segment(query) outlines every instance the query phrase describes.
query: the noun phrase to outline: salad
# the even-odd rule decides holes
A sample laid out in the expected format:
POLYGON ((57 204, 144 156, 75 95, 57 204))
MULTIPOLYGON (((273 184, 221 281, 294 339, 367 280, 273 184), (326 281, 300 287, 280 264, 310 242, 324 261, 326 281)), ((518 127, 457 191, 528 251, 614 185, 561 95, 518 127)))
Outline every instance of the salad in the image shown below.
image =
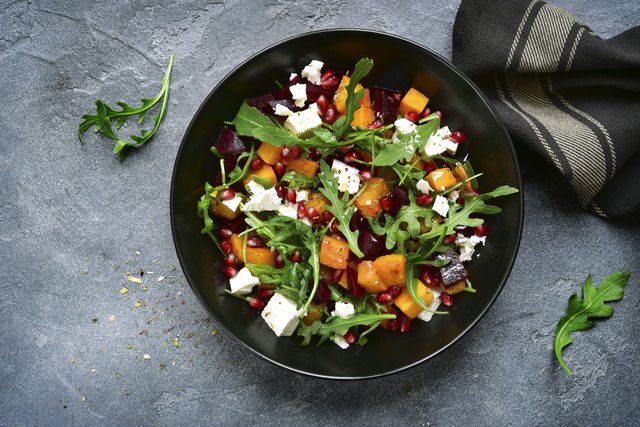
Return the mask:
POLYGON ((198 204, 198 213, 204 220, 203 233, 209 234, 224 255, 224 273, 229 279, 228 296, 244 299, 259 314, 276 336, 300 336, 302 346, 317 338, 319 344, 329 339, 344 349, 356 344, 365 345, 368 335, 380 327, 390 332, 409 333, 415 318, 425 322, 447 312, 437 311, 441 304, 451 307, 458 292, 476 292, 464 264, 472 261, 477 246, 485 244, 488 230, 481 215, 500 213, 501 208, 487 203, 490 199, 515 193, 519 190, 505 185, 481 194, 478 190, 477 175, 460 148, 468 137, 461 131, 442 126, 443 115, 429 106, 429 98, 416 87, 402 91, 373 86, 365 89, 365 78, 373 66, 373 61, 364 57, 351 71, 339 72, 326 68, 322 61, 313 60, 279 89, 244 101, 232 122, 227 122, 211 152, 219 158, 220 168, 213 183, 205 182, 205 192, 198 204))

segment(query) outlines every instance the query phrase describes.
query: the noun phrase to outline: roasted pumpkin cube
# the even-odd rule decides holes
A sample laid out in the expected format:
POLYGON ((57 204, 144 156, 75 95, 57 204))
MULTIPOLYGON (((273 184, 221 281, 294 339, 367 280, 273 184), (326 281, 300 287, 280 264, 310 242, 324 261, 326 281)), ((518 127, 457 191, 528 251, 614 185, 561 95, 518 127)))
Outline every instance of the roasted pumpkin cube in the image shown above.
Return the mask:
MULTIPOLYGON (((276 255, 275 252, 268 248, 263 247, 257 248, 253 248, 246 246, 246 263, 275 266, 275 259, 276 255)), ((231 247, 233 253, 240 262, 245 262, 244 258, 245 244, 245 237, 240 237, 239 235, 234 233, 230 239, 231 247)))
POLYGON ((402 99, 399 106, 398 111, 399 114, 404 115, 409 112, 421 113, 427 105, 429 98, 414 88, 411 88, 405 95, 402 99))
POLYGON ((401 286, 405 285, 406 280, 405 271, 406 260, 404 255, 396 254, 384 255, 377 258, 373 262, 374 266, 377 270, 379 276, 384 285, 389 286, 399 285, 401 286))
POLYGON ((447 293, 451 295, 454 295, 459 293, 463 291, 467 286, 466 280, 462 280, 452 284, 449 286, 444 286, 444 284, 440 283, 440 290, 447 293))
POLYGON ((215 197, 218 192, 212 192, 210 195, 210 210, 214 215, 231 220, 237 217, 241 212, 239 207, 234 211, 217 199, 215 197))
POLYGON ((354 113, 354 117, 351 126, 361 128, 367 128, 375 119, 375 115, 374 110, 370 107, 364 106, 359 107, 354 113))
POLYGON ((453 186, 458 182, 452 172, 449 168, 445 167, 446 168, 440 168, 433 171, 427 175, 426 179, 430 186, 436 191, 443 191, 453 186))
MULTIPOLYGON (((458 163, 455 167, 453 171, 453 173, 457 179, 458 182, 461 182, 467 179, 468 179, 468 175, 462 163, 458 163)), ((468 182, 465 182, 465 189, 469 191, 472 191, 472 186, 470 181, 466 181, 468 182)))
MULTIPOLYGON (((408 317, 413 319, 421 312, 424 310, 412 297, 405 286, 397 297, 394 302, 397 307, 408 317)), ((416 296, 424 302, 425 306, 427 306, 432 303, 434 296, 432 292, 419 280, 417 280, 416 287, 416 296)))
POLYGON ((287 171, 292 170, 297 173, 299 173, 308 177, 311 178, 315 177, 318 171, 319 167, 318 162, 309 159, 301 158, 289 160, 287 167, 287 171))
POLYGON ((382 178, 374 177, 365 182, 365 187, 361 194, 355 199, 354 204, 364 218, 369 218, 375 217, 382 209, 379 202, 380 198, 389 194, 390 192, 385 180, 382 178))
POLYGON ((246 185, 252 180, 252 176, 257 176, 261 178, 269 180, 275 185, 276 185, 278 181, 272 166, 268 164, 264 164, 260 169, 251 171, 249 173, 243 180, 244 185, 246 185))
POLYGON ((359 100, 358 104, 362 107, 367 107, 371 108, 372 106, 371 100, 370 97, 370 93, 369 89, 365 89, 365 91, 363 97, 359 100))
POLYGON ((324 303, 323 305, 319 305, 312 302, 308 310, 306 315, 302 319, 307 326, 311 325, 314 321, 318 321, 322 318, 324 303))
POLYGON ((262 143, 257 151, 258 156, 266 163, 270 165, 274 165, 281 158, 281 154, 284 147, 280 146, 275 146, 267 142, 262 142, 262 143))
POLYGON ((327 210, 326 206, 330 201, 319 192, 315 192, 308 195, 308 199, 305 203, 305 206, 307 209, 313 207, 320 216, 327 210))
MULTIPOLYGON (((344 75, 338 88, 335 93, 333 101, 336 108, 339 113, 345 113, 346 109, 346 104, 347 94, 346 87, 350 81, 350 77, 344 75)), ((359 83, 355 87, 354 93, 359 91, 363 89, 363 86, 359 83)))
POLYGON ((358 264, 358 269, 357 282, 369 293, 376 293, 384 291, 388 288, 381 280, 373 261, 363 261, 358 264))
POLYGON ((348 261, 350 254, 350 250, 346 241, 332 236, 324 236, 321 243, 319 261, 322 264, 337 269, 347 269, 348 261))

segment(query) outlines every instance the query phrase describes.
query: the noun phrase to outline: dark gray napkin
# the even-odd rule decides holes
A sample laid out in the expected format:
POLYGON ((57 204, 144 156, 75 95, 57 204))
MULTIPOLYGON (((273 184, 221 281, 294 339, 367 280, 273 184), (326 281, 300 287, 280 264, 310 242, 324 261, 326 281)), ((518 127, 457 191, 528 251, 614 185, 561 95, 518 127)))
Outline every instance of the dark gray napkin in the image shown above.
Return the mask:
POLYGON ((541 1, 515 0, 491 0, 487 1, 463 0, 456 18, 453 34, 453 62, 473 79, 486 94, 502 118, 515 141, 531 148, 553 163, 573 186, 583 206, 602 216, 616 216, 640 213, 640 26, 604 41, 565 10, 541 1))

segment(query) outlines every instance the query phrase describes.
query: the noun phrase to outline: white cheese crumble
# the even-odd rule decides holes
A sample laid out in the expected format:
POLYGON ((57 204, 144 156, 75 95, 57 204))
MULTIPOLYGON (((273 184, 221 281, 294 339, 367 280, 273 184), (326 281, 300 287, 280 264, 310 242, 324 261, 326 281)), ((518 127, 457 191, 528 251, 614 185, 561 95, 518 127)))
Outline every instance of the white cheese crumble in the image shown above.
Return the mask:
POLYGON ((447 138, 448 139, 443 140, 444 142, 445 147, 448 153, 453 154, 455 154, 457 150, 458 146, 458 143, 447 138))
POLYGON ((287 107, 281 104, 276 104, 275 111, 274 110, 275 115, 281 116, 285 116, 287 117, 295 113, 292 111, 287 107))
POLYGON ((242 197, 236 196, 234 198, 227 200, 222 201, 222 204, 228 207, 230 210, 235 212, 242 201, 242 197))
MULTIPOLYGON (((454 148, 449 145, 453 141, 448 140, 451 133, 448 126, 444 126, 430 136, 425 146, 425 152, 427 156, 431 156, 440 154, 446 151, 454 148)), ((451 153, 454 154, 455 150, 451 153)), ((456 145, 455 149, 457 149, 456 145)))
POLYGON ((427 180, 421 179, 416 183, 417 190, 418 189, 421 193, 425 194, 429 194, 429 192, 434 190, 430 187, 430 185, 427 180))
POLYGON ((410 134, 415 132, 416 130, 416 124, 413 122, 405 118, 400 118, 402 119, 397 119, 394 123, 397 132, 404 134, 410 134))
POLYGON ((231 292, 238 295, 245 295, 251 292, 254 286, 259 284, 259 280, 257 277, 253 276, 249 269, 244 266, 235 276, 229 279, 230 287, 231 292))
POLYGON ((322 126, 322 121, 318 113, 317 103, 315 103, 310 105, 307 109, 292 114, 285 120, 284 127, 292 133, 299 137, 306 137, 311 135, 313 129, 322 126))
POLYGON ((291 336, 297 327, 300 320, 299 316, 300 314, 296 307, 296 303, 279 293, 275 293, 263 310, 261 316, 277 336, 291 336))
POLYGON ((336 174, 338 181, 338 190, 342 192, 346 191, 350 194, 356 194, 360 185, 360 177, 358 169, 350 166, 343 162, 338 160, 334 160, 331 168, 336 174))
POLYGON ((445 197, 438 195, 435 199, 433 206, 433 210, 443 217, 447 217, 449 208, 448 200, 445 197))
POLYGON ((281 205, 282 201, 278 195, 274 186, 266 190, 263 186, 252 180, 247 185, 252 194, 252 195, 245 204, 243 210, 246 211, 254 211, 258 212, 263 211, 277 211, 281 205))
POLYGON ((332 337, 332 341, 342 349, 346 349, 350 346, 346 340, 343 335, 337 334, 336 334, 332 337))
POLYGON ((297 73, 291 73, 289 79, 289 81, 292 81, 293 80, 298 76, 297 73))
POLYGON ((288 202, 278 208, 278 213, 281 215, 289 217, 295 219, 297 219, 297 209, 298 205, 288 202))
POLYGON ((316 85, 321 85, 321 70, 324 64, 323 62, 317 60, 313 60, 306 66, 305 66, 301 73, 302 77, 307 79, 310 82, 316 85))
POLYGON ((298 202, 303 201, 307 201, 308 199, 309 191, 305 190, 299 190, 301 191, 296 191, 296 201, 298 202))
POLYGON ((455 243, 459 246, 460 254, 460 261, 470 261, 475 250, 475 246, 480 243, 485 244, 486 240, 486 236, 480 237, 474 235, 467 237, 462 234, 458 233, 456 239, 455 243))
POLYGON ((307 100, 306 85, 298 83, 289 87, 293 99, 297 107, 303 107, 307 100))
POLYGON ((449 202, 451 202, 456 203, 460 195, 460 192, 456 190, 454 190, 449 193, 447 198, 449 202))
POLYGON ((300 221, 305 224, 311 227, 312 225, 311 221, 310 221, 306 216, 302 218, 299 218, 299 222, 300 221))
POLYGON ((429 310, 424 310, 418 314, 418 318, 428 323, 432 318, 434 314, 433 311, 437 310, 441 303, 440 297, 440 291, 436 289, 430 289, 433 294, 434 294, 434 298, 431 304, 426 308, 429 310))
POLYGON ((355 307, 351 303, 339 301, 335 303, 335 309, 331 313, 332 316, 335 316, 343 319, 347 319, 351 317, 355 314, 355 307))

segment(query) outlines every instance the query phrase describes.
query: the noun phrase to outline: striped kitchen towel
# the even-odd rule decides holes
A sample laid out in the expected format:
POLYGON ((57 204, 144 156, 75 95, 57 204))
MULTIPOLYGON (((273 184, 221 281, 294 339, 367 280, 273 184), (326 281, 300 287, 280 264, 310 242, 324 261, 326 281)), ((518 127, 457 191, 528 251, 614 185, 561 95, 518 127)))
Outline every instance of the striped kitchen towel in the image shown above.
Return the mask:
POLYGON ((552 162, 570 182, 583 206, 602 216, 616 216, 640 213, 640 26, 604 41, 577 19, 564 10, 541 1, 517 0, 463 0, 456 18, 453 35, 453 62, 473 79, 488 97, 502 118, 515 141, 531 148, 552 162))

